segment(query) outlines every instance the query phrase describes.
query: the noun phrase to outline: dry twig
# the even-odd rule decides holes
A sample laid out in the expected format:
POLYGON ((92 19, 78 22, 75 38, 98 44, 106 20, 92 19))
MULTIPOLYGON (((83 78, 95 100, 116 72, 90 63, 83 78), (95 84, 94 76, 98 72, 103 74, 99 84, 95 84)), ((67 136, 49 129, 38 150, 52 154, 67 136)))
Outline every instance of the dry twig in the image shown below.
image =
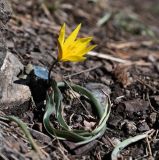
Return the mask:
POLYGON ((88 55, 92 56, 96 56, 96 57, 109 60, 117 62, 126 64, 130 64, 131 62, 132 61, 125 60, 118 58, 112 56, 107 54, 99 53, 93 51, 89 51, 91 52, 88 52, 88 55))
POLYGON ((88 55, 97 57, 102 59, 109 60, 120 63, 123 63, 125 65, 129 65, 127 66, 132 65, 145 66, 149 66, 153 64, 149 63, 148 63, 141 60, 142 61, 138 60, 140 61, 135 61, 125 60, 120 58, 114 57, 110 55, 96 52, 92 51, 88 52, 88 55))
POLYGON ((96 69, 102 66, 100 65, 98 66, 94 66, 96 67, 89 68, 85 70, 79 71, 81 72, 73 73, 74 74, 64 76, 63 78, 70 78, 77 75, 91 71, 96 69))
POLYGON ((137 48, 141 46, 147 46, 147 47, 151 46, 155 43, 157 43, 157 41, 152 40, 150 41, 139 41, 141 42, 137 41, 126 42, 114 43, 108 43, 108 46, 109 48, 118 49, 133 48, 137 48))

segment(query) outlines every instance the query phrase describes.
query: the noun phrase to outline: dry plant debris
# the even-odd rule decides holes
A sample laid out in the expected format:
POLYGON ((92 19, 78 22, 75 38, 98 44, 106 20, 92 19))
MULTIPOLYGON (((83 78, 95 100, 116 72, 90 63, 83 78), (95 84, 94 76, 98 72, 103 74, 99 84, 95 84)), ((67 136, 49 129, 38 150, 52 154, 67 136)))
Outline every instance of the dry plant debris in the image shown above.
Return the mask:
MULTIPOLYGON (((0 16, 0 28, 2 29, 1 38, 1 42, 6 41, 6 45, 9 51, 19 58, 24 66, 29 63, 43 67, 51 68, 52 60, 57 58, 57 38, 60 27, 63 23, 67 23, 66 36, 70 35, 71 31, 80 23, 82 23, 82 27, 78 37, 84 37, 93 36, 92 44, 98 44, 94 51, 88 52, 88 61, 81 62, 77 64, 73 64, 69 62, 56 64, 50 76, 59 81, 67 80, 67 81, 84 86, 88 83, 97 83, 107 86, 111 91, 110 96, 112 104, 111 109, 110 116, 107 122, 107 129, 101 138, 85 145, 78 147, 73 143, 66 141, 64 142, 50 136, 43 127, 42 122, 44 111, 44 106, 41 102, 36 104, 43 110, 38 110, 35 105, 31 102, 21 106, 12 106, 16 108, 10 112, 17 116, 28 125, 38 147, 42 147, 45 152, 50 156, 50 159, 111 159, 111 153, 115 147, 122 145, 125 148, 120 152, 120 156, 124 159, 158 159, 159 155, 158 148, 158 127, 159 99, 158 101, 159 89, 159 45, 158 41, 159 37, 159 24, 157 20, 159 12, 157 8, 158 0, 151 1, 147 0, 136 0, 132 1, 126 0, 120 1, 98 0, 78 0, 75 2, 72 0, 65 1, 51 0, 38 1, 30 0, 26 1, 22 0, 10 0, 11 6, 13 10, 13 15, 4 30, 5 24, 11 15, 6 9, 0 16), (145 135, 147 138, 128 145, 136 139, 135 137, 139 137, 145 135), (3 15, 7 12, 6 21, 3 15), (131 140, 125 145, 126 140, 131 140), (150 134, 146 135, 147 130, 150 134)), ((9 124, 2 120, 0 120, 1 128, 0 132, 6 145, 1 151, 0 158, 5 159, 26 159, 34 157, 36 159, 36 153, 29 153, 31 149, 28 141, 17 128, 14 123, 9 124)), ((86 97, 80 97, 81 102, 85 105, 90 114, 89 116, 76 97, 70 96, 64 103, 63 115, 72 128, 82 126, 84 122, 89 131, 95 127, 93 123, 97 120, 92 111, 89 102, 86 101, 86 97), (70 104, 75 105, 70 111, 70 104)), ((50 119, 58 129, 59 125, 53 119, 55 115, 53 114, 50 119)), ((3 115, 8 115, 7 111, 2 109, 3 115)), ((0 42, 0 51, 2 53, 1 44, 0 42)), ((40 87, 38 91, 40 94, 40 87)))

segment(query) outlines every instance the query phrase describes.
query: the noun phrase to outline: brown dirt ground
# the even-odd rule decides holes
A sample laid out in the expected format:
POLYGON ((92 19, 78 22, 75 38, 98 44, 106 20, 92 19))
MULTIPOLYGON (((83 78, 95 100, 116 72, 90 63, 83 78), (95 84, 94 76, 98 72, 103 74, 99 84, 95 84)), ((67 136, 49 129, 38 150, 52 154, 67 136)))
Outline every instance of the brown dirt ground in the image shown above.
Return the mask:
MULTIPOLYGON (((61 145, 55 141, 50 142, 50 138, 45 131, 44 133, 46 137, 46 142, 41 143, 37 137, 37 143, 50 155, 52 159, 62 159, 66 158, 71 159, 109 159, 114 146, 115 141, 127 139, 128 137, 138 135, 150 130, 154 128, 154 133, 152 139, 139 141, 124 149, 121 154, 122 158, 128 159, 131 157, 138 159, 147 159, 151 158, 158 159, 159 155, 158 149, 159 103, 158 99, 159 93, 159 43, 158 39, 159 33, 159 24, 158 20, 159 10, 159 1, 155 0, 151 1, 147 0, 124 0, 120 1, 114 0, 79 0, 75 1, 71 0, 48 0, 38 1, 30 0, 26 1, 22 0, 10 0, 14 13, 10 21, 6 30, 7 44, 10 51, 17 55, 24 65, 30 63, 50 68, 53 58, 56 58, 57 43, 56 41, 60 27, 65 22, 67 25, 67 34, 69 34, 78 23, 82 23, 82 28, 79 36, 82 37, 92 35, 94 38, 92 43, 98 45, 94 51, 105 55, 131 61, 131 65, 117 62, 112 59, 106 59, 93 56, 89 56, 85 62, 75 63, 66 63, 60 64, 54 68, 52 75, 58 82, 65 76, 83 71, 82 73, 70 78, 74 83, 83 85, 90 82, 95 82, 104 84, 110 87, 111 91, 110 99, 113 105, 108 124, 108 129, 102 138, 95 143, 94 142, 77 150, 71 150, 68 146, 61 142, 61 145), (110 14, 111 16, 107 21, 103 22, 104 16, 110 14), (62 146, 63 151, 58 150, 62 146), (84 70, 90 69, 89 72, 84 70)), ((34 129, 42 132, 42 123, 39 118, 33 118, 41 116, 35 115, 30 108, 26 113, 18 115, 34 129)), ((16 146, 25 155, 28 149, 25 145, 21 150, 16 146)))

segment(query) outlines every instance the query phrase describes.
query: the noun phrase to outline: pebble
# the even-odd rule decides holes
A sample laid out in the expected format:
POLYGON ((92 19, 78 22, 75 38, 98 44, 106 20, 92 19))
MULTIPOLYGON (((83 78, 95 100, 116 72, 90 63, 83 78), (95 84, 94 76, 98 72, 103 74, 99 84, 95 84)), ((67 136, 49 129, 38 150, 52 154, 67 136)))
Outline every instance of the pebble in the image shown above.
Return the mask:
POLYGON ((136 124, 132 121, 126 121, 124 125, 124 129, 126 130, 126 134, 127 133, 130 135, 134 135, 135 134, 137 129, 136 124))
POLYGON ((7 52, 6 56, 0 69, 0 106, 0 110, 3 110, 4 107, 6 110, 10 110, 13 107, 22 104, 27 101, 28 101, 31 96, 31 94, 29 88, 29 87, 23 85, 17 84, 14 83, 14 81, 18 80, 17 76, 19 73, 22 68, 23 70, 23 66, 22 64, 18 59, 18 58, 11 53, 9 52, 7 52))
POLYGON ((137 127, 138 131, 143 132, 150 130, 149 126, 148 126, 147 122, 141 122, 143 123, 139 123, 137 127))

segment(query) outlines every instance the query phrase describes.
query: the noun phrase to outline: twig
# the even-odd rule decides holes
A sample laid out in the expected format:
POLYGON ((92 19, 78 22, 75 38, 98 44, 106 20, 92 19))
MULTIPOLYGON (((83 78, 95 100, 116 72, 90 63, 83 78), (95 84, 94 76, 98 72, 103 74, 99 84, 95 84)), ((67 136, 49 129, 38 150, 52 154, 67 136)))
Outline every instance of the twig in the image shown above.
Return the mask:
POLYGON ((53 21, 53 19, 50 13, 50 12, 44 3, 43 2, 41 6, 45 14, 52 23, 53 21))
POLYGON ((96 56, 96 57, 105 59, 117 62, 127 64, 131 64, 132 62, 128 60, 125 60, 118 58, 112 56, 107 54, 99 53, 92 51, 88 52, 88 55, 92 56, 96 56))
POLYGON ((63 150, 63 146, 61 149, 61 144, 59 148, 58 146, 58 149, 61 153, 63 155, 63 159, 66 160, 70 160, 66 155, 63 150))
POLYGON ((107 94, 102 88, 102 91, 105 95, 110 103, 111 107, 112 105, 109 94, 107 94))
POLYGON ((88 110, 87 110, 85 106, 78 97, 74 94, 74 90, 72 88, 67 82, 67 81, 64 80, 64 81, 67 85, 72 91, 73 96, 76 97, 84 109, 87 113, 89 115, 90 114, 88 110))
MULTIPOLYGON (((39 148, 44 149, 50 146, 56 139, 55 137, 54 139, 50 141, 47 145, 41 147, 39 148)), ((54 146, 53 145, 53 147, 54 147, 54 146)), ((56 150, 56 147, 55 148, 56 150)))
POLYGON ((70 118, 69 119, 71 125, 72 116, 73 118, 74 114, 75 113, 71 114, 70 118))
MULTIPOLYGON (((144 66, 148 66, 153 65, 151 63, 147 63, 142 61, 134 61, 126 60, 115 57, 112 56, 107 54, 99 53, 92 51, 91 51, 87 53, 89 54, 87 55, 93 56, 104 59, 109 60, 116 62, 125 64, 126 65, 133 65, 144 66)), ((114 55, 114 52, 113 53, 114 55)))
POLYGON ((107 136, 106 137, 107 139, 112 146, 114 149, 115 147, 115 146, 111 139, 107 136))
POLYGON ((149 135, 149 140, 151 137, 151 140, 153 135, 156 131, 157 130, 152 130, 152 131, 149 135))
POLYGON ((62 78, 72 78, 70 77, 74 76, 84 73, 94 70, 102 66, 100 65, 98 66, 94 66, 96 67, 89 68, 85 70, 79 71, 81 72, 74 73, 70 75, 65 76, 62 78))
POLYGON ((153 111, 159 114, 159 112, 156 110, 154 108, 151 103, 148 92, 147 94, 147 98, 150 106, 153 111))
POLYGON ((151 86, 147 84, 145 84, 147 83, 142 80, 138 79, 137 80, 137 81, 144 85, 148 88, 155 92, 157 91, 151 86))
POLYGON ((159 132, 158 128, 156 131, 155 138, 155 140, 159 132))
POLYGON ((155 42, 155 40, 153 41, 143 41, 137 42, 139 41, 135 42, 137 41, 132 42, 134 41, 129 42, 125 42, 115 43, 108 43, 108 47, 115 49, 120 49, 129 48, 133 47, 131 48, 137 48, 143 45, 143 46, 147 46, 147 47, 151 46, 156 43, 158 43, 157 39, 155 42))
POLYGON ((153 157, 152 156, 152 151, 150 145, 150 141, 149 143, 148 137, 146 137, 146 141, 148 146, 149 154, 149 156, 153 157))
POLYGON ((97 159, 100 160, 102 160, 100 153, 100 151, 98 151, 97 155, 97 159))

